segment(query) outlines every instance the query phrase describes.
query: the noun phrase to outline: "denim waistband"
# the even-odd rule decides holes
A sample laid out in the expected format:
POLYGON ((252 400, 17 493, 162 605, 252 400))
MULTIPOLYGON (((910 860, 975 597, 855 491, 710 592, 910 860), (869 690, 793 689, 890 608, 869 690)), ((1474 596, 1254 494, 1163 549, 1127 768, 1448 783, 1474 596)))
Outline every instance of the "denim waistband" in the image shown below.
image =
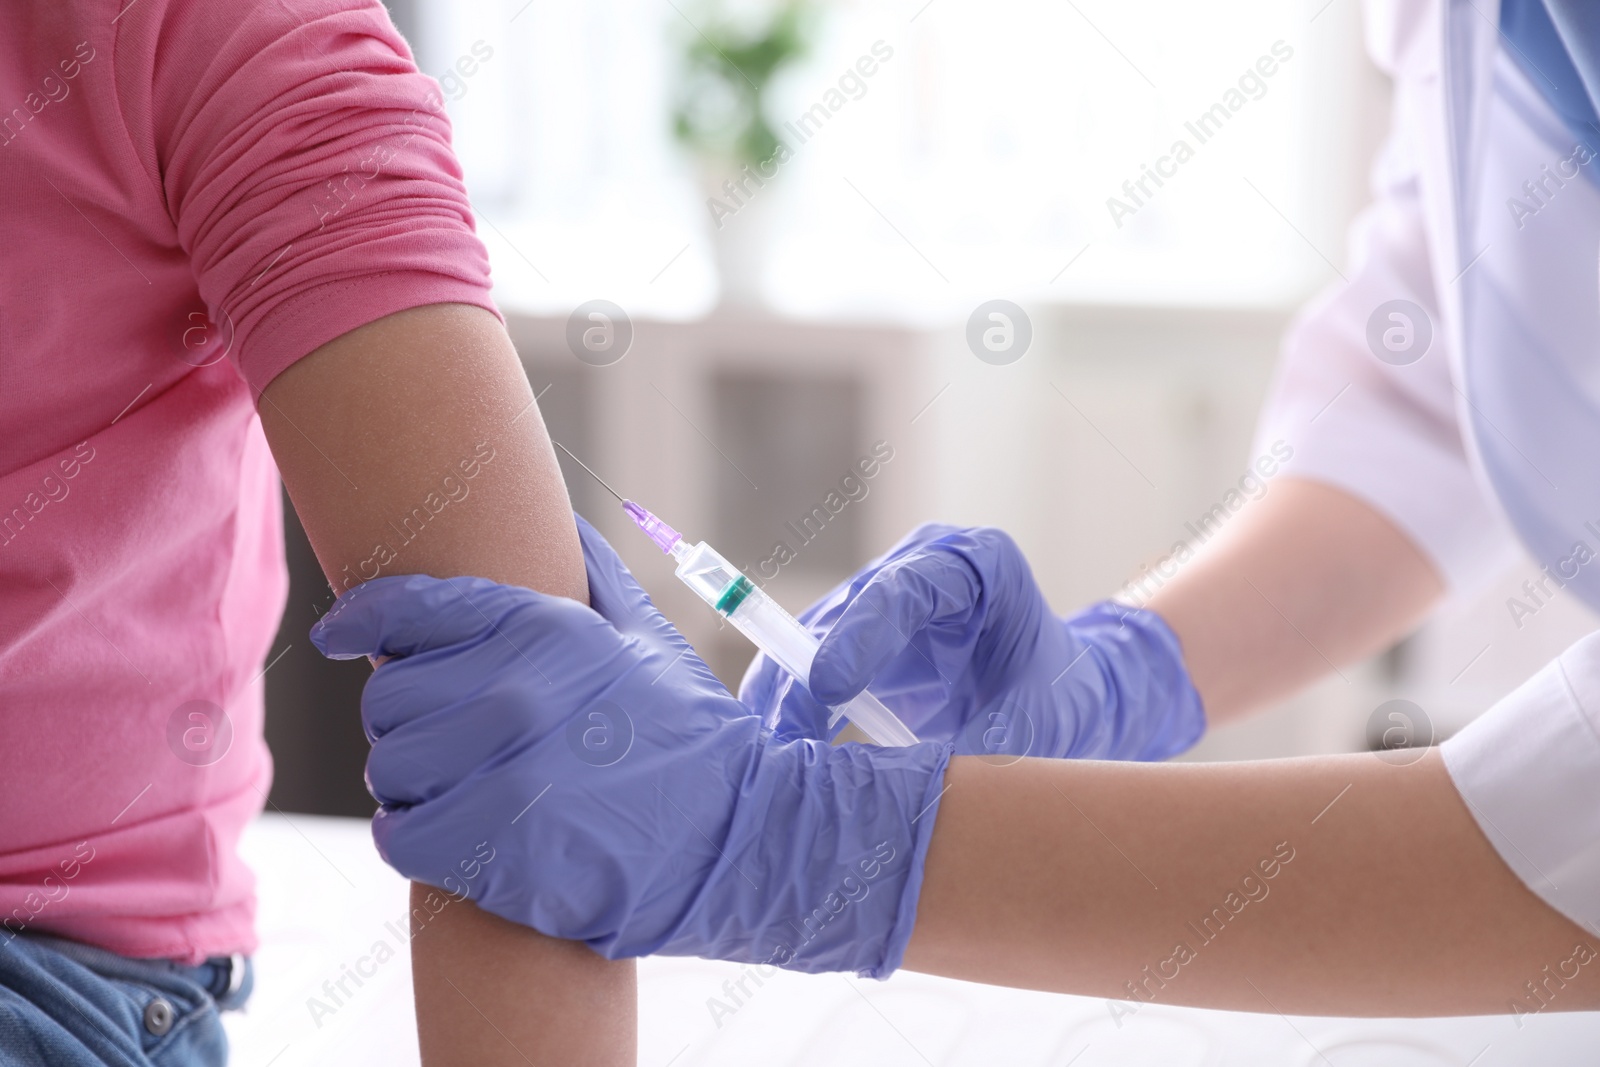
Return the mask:
POLYGON ((207 991, 220 1009, 227 1010, 242 1006, 252 991, 254 977, 252 959, 241 955, 211 957, 198 964, 187 964, 170 959, 129 957, 87 944, 38 933, 18 934, 107 977, 136 981, 148 978, 153 969, 192 982, 207 991))

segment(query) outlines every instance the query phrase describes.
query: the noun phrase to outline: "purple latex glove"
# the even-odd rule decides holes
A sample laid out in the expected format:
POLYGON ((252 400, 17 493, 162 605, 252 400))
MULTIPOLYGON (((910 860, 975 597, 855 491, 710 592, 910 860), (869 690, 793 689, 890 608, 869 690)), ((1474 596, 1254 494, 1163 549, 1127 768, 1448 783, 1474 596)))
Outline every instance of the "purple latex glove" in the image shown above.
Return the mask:
POLYGON ((345 594, 311 632, 317 648, 336 659, 385 654, 362 694, 362 722, 373 745, 367 769, 369 787, 382 806, 372 826, 380 854, 403 875, 471 898, 485 909, 555 937, 582 941, 607 958, 660 953, 765 963, 807 971, 846 970, 882 977, 897 968, 910 934, 950 746, 929 743, 895 750, 807 741, 775 742, 656 609, 602 537, 579 518, 592 606, 478 578, 391 577, 375 579, 345 594))
POLYGON ((922 739, 953 742, 958 754, 1145 760, 1162 760, 1190 748, 1206 729, 1202 703, 1188 676, 1177 638, 1157 614, 1105 601, 1065 620, 1052 614, 1016 542, 999 529, 925 524, 798 617, 822 640, 805 689, 763 656, 754 660, 741 686, 741 699, 763 716, 778 738, 827 737, 828 704, 843 703, 868 686, 922 739))

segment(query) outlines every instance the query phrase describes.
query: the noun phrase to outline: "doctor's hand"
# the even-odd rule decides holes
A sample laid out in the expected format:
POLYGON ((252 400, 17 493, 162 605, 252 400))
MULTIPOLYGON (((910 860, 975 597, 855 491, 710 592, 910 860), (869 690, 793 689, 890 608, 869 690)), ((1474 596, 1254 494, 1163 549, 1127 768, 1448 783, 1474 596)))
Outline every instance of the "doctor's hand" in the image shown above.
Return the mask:
POLYGON ((805 691, 763 655, 752 664, 741 686, 741 699, 765 718, 779 739, 829 737, 827 704, 837 706, 869 686, 921 739, 953 742, 958 754, 1145 760, 1165 759, 1192 747, 1206 728, 1201 701, 1187 674, 1177 638, 1156 614, 1104 601, 1064 620, 1052 614, 1016 542, 999 529, 925 524, 798 617, 822 639, 805 691))
POLYGON ((607 958, 661 953, 774 964, 807 971, 846 969, 882 976, 897 968, 909 936, 950 746, 923 744, 903 749, 774 740, 658 612, 603 538, 579 518, 592 607, 479 578, 384 577, 347 592, 311 632, 318 649, 334 658, 388 655, 365 685, 361 717, 372 746, 367 769, 369 787, 381 806, 372 826, 379 852, 400 872, 551 936, 582 941, 607 958))

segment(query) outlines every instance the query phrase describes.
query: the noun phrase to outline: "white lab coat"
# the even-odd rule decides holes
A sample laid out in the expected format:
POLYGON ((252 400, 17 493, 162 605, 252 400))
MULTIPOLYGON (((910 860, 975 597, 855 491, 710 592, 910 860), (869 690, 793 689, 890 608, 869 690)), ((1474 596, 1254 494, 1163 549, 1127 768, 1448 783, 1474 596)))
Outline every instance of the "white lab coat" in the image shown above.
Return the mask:
MULTIPOLYGON (((1375 202, 1355 224, 1349 279, 1302 311, 1291 330, 1257 440, 1290 442, 1295 453, 1286 470, 1338 486, 1368 501, 1417 541, 1457 592, 1472 588, 1511 560, 1517 539, 1590 605, 1600 607, 1600 185, 1578 171, 1600 169, 1600 159, 1576 163, 1572 134, 1499 48, 1497 0, 1367 0, 1367 44, 1374 59, 1395 81, 1392 130, 1372 175, 1375 202), (1381 305, 1401 298, 1423 308, 1433 335, 1431 348, 1416 362, 1396 366, 1373 355, 1367 324, 1381 305), (1529 196, 1524 181, 1544 183, 1529 196)), ((1580 924, 1600 928, 1600 633, 1585 638, 1441 748, 1451 775, 1486 836, 1531 890, 1580 924)))

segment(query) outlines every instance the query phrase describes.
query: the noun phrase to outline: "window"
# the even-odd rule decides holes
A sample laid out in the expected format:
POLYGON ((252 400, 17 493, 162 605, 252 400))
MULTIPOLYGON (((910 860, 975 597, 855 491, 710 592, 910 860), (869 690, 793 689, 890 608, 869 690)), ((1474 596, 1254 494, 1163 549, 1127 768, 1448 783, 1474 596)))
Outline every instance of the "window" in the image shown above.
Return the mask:
MULTIPOLYGON (((767 238, 762 290, 772 308, 796 315, 922 321, 946 319, 984 299, 1259 304, 1290 300, 1330 274, 1323 252, 1338 255, 1337 228, 1310 160, 1321 117, 1308 90, 1314 79, 1337 97, 1318 61, 1318 38, 1345 31, 1319 11, 1261 0, 1215 4, 1039 0, 861 0, 826 5, 813 52, 774 83, 769 119, 795 143, 777 178, 725 225, 731 229, 758 217, 767 238), (877 48, 873 75, 840 82, 877 48)), ((701 9, 688 1, 588 0, 583 4, 417 0, 416 50, 421 67, 441 80, 504 307, 557 315, 600 295, 638 314, 683 318, 706 311, 716 300, 714 222, 695 165, 672 140, 668 117, 677 50, 701 9)))

